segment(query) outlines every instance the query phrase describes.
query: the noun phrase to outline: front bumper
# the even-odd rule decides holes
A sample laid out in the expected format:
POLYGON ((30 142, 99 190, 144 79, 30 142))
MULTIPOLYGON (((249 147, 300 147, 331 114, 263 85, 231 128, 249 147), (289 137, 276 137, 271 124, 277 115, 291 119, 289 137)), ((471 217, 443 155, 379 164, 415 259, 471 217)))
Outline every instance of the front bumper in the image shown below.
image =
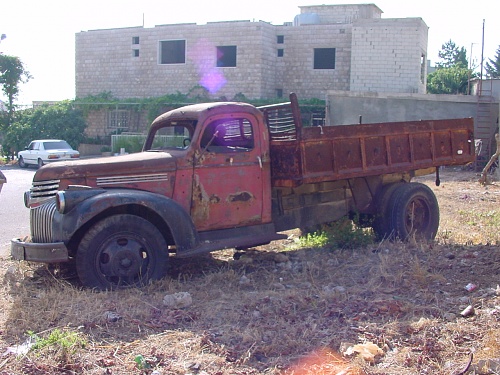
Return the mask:
POLYGON ((40 243, 24 242, 19 239, 11 239, 11 255, 14 260, 21 260, 45 263, 60 263, 69 261, 69 256, 67 247, 63 242, 47 243, 40 243))

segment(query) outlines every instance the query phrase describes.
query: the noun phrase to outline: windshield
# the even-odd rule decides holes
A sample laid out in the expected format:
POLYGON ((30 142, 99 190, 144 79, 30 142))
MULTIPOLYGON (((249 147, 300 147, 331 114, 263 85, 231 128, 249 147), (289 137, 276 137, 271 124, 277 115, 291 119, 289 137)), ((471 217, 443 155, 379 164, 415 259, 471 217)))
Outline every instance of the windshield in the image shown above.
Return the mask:
POLYGON ((154 134, 153 141, 150 150, 155 151, 173 149, 185 149, 190 145, 195 126, 195 122, 188 121, 184 122, 176 122, 168 124, 168 126, 158 128, 154 134))
POLYGON ((47 142, 43 142, 45 151, 46 150, 65 149, 72 149, 70 145, 65 141, 51 141, 47 142))

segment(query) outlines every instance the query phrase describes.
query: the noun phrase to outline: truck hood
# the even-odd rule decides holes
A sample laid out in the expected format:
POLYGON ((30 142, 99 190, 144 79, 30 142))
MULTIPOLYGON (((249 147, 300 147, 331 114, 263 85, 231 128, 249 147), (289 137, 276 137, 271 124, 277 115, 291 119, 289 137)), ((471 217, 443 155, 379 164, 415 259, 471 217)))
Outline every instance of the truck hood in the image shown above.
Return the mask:
POLYGON ((84 159, 73 161, 63 161, 45 165, 36 172, 33 181, 58 180, 68 179, 73 181, 77 184, 87 184, 92 186, 95 179, 101 177, 124 176, 174 172, 177 166, 177 160, 181 153, 185 158, 185 152, 181 151, 173 151, 171 152, 144 152, 125 155, 84 159))

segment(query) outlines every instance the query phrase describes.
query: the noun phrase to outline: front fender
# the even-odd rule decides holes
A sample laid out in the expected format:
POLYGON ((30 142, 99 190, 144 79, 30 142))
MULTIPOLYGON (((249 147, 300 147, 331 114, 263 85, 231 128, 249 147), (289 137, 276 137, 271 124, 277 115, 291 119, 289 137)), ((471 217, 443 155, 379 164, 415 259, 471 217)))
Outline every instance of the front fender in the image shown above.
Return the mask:
POLYGON ((199 243, 199 237, 193 222, 187 212, 175 201, 159 194, 144 191, 124 189, 102 190, 97 194, 94 189, 87 190, 88 198, 82 199, 86 192, 65 190, 65 201, 72 208, 63 214, 56 212, 54 218, 54 232, 59 234, 62 239, 71 239, 80 229, 93 223, 97 218, 101 218, 113 213, 145 213, 145 218, 151 221, 158 226, 165 226, 169 228, 175 243, 177 251, 185 251, 196 247, 199 243), (157 225, 158 217, 164 225, 157 225))

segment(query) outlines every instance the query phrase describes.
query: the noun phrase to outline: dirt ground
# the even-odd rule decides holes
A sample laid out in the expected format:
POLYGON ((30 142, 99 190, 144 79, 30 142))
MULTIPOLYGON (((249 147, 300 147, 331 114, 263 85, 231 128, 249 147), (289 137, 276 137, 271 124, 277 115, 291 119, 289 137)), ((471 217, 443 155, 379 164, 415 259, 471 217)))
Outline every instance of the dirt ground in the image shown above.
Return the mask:
POLYGON ((170 277, 143 288, 110 292, 96 292, 80 288, 70 269, 50 271, 44 268, 3 260, 1 268, 3 306, 0 315, 0 374, 200 374, 204 375, 255 374, 391 374, 500 374, 500 212, 500 182, 481 186, 477 173, 454 168, 441 171, 441 185, 435 187, 433 175, 418 179, 430 186, 437 196, 441 211, 440 231, 434 243, 374 243, 360 249, 296 248, 297 233, 291 232, 288 240, 241 252, 229 250, 198 258, 172 261, 170 277))

